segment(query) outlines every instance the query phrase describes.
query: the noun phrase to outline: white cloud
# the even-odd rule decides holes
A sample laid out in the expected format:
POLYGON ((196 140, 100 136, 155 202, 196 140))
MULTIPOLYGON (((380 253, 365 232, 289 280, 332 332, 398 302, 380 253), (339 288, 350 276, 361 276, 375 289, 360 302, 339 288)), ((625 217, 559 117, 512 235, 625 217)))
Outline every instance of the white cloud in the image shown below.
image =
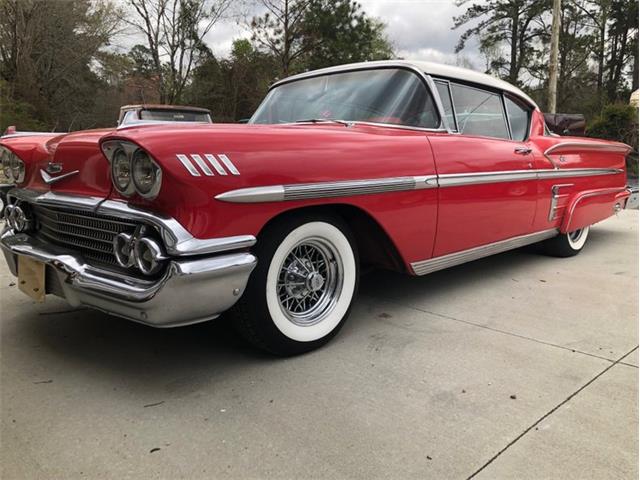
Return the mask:
MULTIPOLYGON (((463 13, 466 7, 457 7, 453 0, 359 0, 363 10, 369 15, 379 18, 387 25, 386 34, 400 57, 408 59, 419 59, 451 64, 459 64, 463 61, 480 70, 485 62, 480 58, 476 43, 472 39, 460 54, 454 54, 455 45, 465 28, 452 30, 454 16, 463 13)), ((238 11, 234 18, 218 22, 205 37, 205 42, 217 57, 227 56, 232 48, 233 41, 240 38, 250 38, 250 33, 242 20, 238 20, 238 11)), ((127 50, 137 43, 143 43, 145 38, 132 32, 117 42, 121 50, 127 50)), ((250 15, 262 9, 243 0, 242 4, 245 15, 250 15)))

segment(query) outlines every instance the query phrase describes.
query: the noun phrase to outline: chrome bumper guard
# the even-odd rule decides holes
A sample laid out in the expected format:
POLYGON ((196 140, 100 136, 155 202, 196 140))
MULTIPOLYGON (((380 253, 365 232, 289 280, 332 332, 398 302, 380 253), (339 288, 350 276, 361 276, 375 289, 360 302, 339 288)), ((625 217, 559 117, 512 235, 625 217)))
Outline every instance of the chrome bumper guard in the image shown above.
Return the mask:
POLYGON ((256 258, 245 249, 255 244, 256 238, 250 235, 209 239, 196 239, 175 220, 118 201, 13 188, 6 195, 9 203, 24 202, 38 205, 65 207, 138 221, 157 228, 169 256, 164 274, 158 279, 151 280, 129 276, 88 264, 77 251, 48 242, 27 234, 15 232, 6 226, 0 235, 0 246, 12 273, 18 276, 18 256, 25 256, 46 264, 46 280, 54 285, 46 286, 49 292, 65 298, 71 306, 86 306, 156 327, 169 327, 190 324, 214 318, 235 304, 244 291, 250 275, 257 262, 256 258))
POLYGON ((179 257, 171 259, 163 276, 153 281, 130 277, 86 264, 80 256, 66 249, 45 242, 23 233, 15 233, 7 228, 0 237, 0 245, 12 274, 18 275, 18 256, 25 256, 46 264, 56 276, 61 295, 71 306, 87 306, 115 315, 156 327, 170 327, 195 323, 215 318, 235 304, 243 293, 250 275, 257 262, 256 258, 248 252, 227 253, 204 257, 179 257))

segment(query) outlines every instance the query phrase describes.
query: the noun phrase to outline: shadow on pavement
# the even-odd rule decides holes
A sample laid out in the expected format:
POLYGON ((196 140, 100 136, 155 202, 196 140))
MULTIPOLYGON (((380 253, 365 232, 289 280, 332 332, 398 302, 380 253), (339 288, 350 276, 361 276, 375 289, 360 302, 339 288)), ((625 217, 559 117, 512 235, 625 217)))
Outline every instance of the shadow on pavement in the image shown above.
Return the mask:
MULTIPOLYGON (((82 309, 69 312, 69 307, 62 301, 53 299, 42 305, 20 310, 13 328, 19 330, 13 338, 40 350, 42 356, 52 355, 58 363, 61 359, 66 369, 78 369, 85 373, 88 369, 91 375, 116 384, 125 384, 136 389, 165 391, 172 388, 182 391, 197 391, 200 385, 223 380, 236 370, 243 373, 272 364, 297 360, 276 358, 249 347, 231 328, 232 316, 225 316, 210 322, 173 329, 156 329, 87 309, 82 309), (172 379, 182 379, 172 387, 166 383, 172 379)), ((561 269, 562 263, 576 259, 554 259, 536 254, 536 247, 528 247, 466 264, 419 278, 392 272, 376 270, 362 277, 359 302, 368 302, 367 297, 387 297, 392 294, 395 302, 410 304, 414 296, 420 295, 422 300, 453 296, 453 291, 482 281, 488 275, 527 276, 529 267, 540 262, 559 262, 556 268, 561 269)), ((597 255, 600 248, 615 236, 604 226, 594 229, 584 255, 597 255)), ((343 342, 362 323, 370 320, 367 316, 355 314, 349 319, 348 326, 341 333, 343 342)), ((331 355, 329 346, 308 355, 317 355, 320 362, 323 355, 331 355)))

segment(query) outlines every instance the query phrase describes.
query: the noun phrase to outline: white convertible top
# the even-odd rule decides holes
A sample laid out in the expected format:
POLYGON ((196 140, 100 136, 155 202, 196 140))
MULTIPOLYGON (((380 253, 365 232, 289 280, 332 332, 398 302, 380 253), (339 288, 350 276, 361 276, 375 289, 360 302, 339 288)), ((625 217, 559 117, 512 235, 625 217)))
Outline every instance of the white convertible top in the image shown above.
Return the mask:
POLYGON ((291 81, 314 76, 344 71, 366 69, 385 67, 401 67, 417 69, 426 74, 453 80, 458 80, 505 91, 510 93, 520 98, 536 108, 538 108, 535 102, 529 96, 513 85, 509 83, 489 75, 465 68, 431 62, 407 60, 387 60, 383 61, 364 62, 348 64, 311 71, 288 77, 275 83, 274 86, 291 81))

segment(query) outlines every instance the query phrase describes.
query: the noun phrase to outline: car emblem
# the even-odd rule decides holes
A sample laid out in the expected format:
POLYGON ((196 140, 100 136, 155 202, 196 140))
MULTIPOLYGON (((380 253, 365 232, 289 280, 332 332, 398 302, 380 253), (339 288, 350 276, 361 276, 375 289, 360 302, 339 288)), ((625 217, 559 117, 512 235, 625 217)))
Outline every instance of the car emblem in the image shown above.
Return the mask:
POLYGON ((59 181, 79 173, 79 170, 75 170, 58 176, 57 177, 53 177, 46 172, 45 170, 41 169, 40 174, 43 180, 46 184, 52 184, 59 181))
POLYGON ((53 174, 60 173, 63 169, 63 164, 61 163, 48 162, 47 166, 45 169, 49 174, 53 174))

